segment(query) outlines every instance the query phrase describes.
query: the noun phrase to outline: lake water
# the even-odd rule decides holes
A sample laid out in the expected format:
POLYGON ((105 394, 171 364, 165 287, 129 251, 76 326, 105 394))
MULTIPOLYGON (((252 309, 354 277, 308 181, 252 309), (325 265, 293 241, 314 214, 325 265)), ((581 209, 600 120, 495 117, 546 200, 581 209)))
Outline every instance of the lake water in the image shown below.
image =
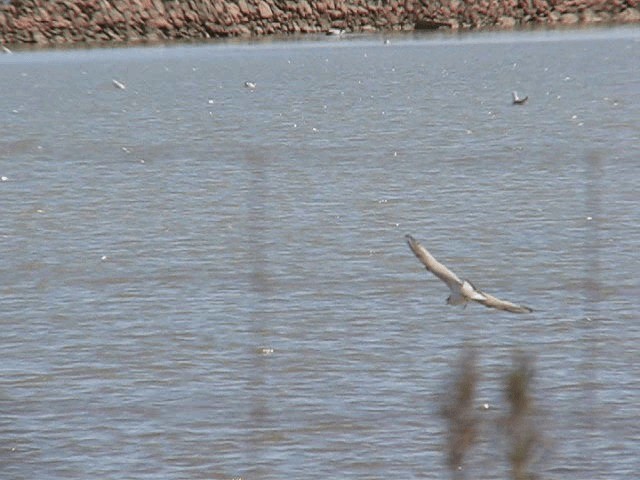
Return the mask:
POLYGON ((440 412, 464 348, 475 349, 480 377, 475 403, 482 421, 477 442, 465 459, 466 478, 508 478, 507 443, 500 425, 508 410, 502 385, 518 351, 531 357, 534 370, 532 389, 540 440, 530 469, 547 479, 631 479, 640 469, 640 324, 638 313, 640 259, 640 29, 628 27, 572 31, 450 34, 375 36, 107 49, 20 52, 0 57, 0 148, 1 248, 0 477, 15 479, 299 479, 446 478, 446 424, 440 412), (491 293, 535 308, 533 315, 513 315, 470 304, 467 308, 446 306, 447 288, 422 268, 404 242, 410 232, 455 271, 491 293), (526 105, 511 105, 511 91, 530 96, 526 105))

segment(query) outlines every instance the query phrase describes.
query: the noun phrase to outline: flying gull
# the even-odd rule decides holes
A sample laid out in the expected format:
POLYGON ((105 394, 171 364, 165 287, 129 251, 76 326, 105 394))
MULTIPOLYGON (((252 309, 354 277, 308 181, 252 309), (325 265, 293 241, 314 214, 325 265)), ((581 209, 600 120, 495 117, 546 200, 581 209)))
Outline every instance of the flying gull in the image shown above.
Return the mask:
POLYGON ((523 97, 519 97, 516 91, 513 91, 512 94, 513 100, 513 104, 523 104, 527 102, 528 98, 528 96, 523 97))
POLYGON ((465 305, 470 301, 474 301, 482 304, 489 308, 493 308, 506 311, 513 313, 529 313, 533 311, 531 308, 506 301, 501 300, 476 288, 472 283, 467 280, 460 280, 457 275, 435 259, 425 247, 424 247, 410 235, 406 235, 406 239, 410 248, 419 260, 425 265, 426 269, 436 276, 448 286, 451 291, 450 295, 447 299, 447 304, 452 305, 465 305))

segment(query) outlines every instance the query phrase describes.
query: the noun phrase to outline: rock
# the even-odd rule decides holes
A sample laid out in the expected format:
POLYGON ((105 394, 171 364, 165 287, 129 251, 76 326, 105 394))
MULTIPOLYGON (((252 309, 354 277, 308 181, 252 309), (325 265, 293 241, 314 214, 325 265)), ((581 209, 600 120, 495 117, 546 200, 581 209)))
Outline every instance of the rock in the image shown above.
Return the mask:
POLYGON ((602 18, 596 13, 592 10, 591 9, 587 9, 582 12, 581 17, 581 21, 584 23, 598 23, 602 21, 602 18))
POLYGON ((171 25, 168 20, 162 17, 158 17, 151 19, 149 23, 151 27, 156 29, 167 30, 171 29, 171 25))
POLYGON ((625 22, 640 22, 640 11, 635 8, 628 8, 620 13, 617 17, 620 21, 625 22))
POLYGON ((444 27, 449 27, 450 24, 447 22, 443 22, 435 20, 425 18, 417 21, 415 25, 415 30, 431 30, 438 29, 444 27))
POLYGON ((273 13, 269 5, 266 1, 261 1, 258 5, 258 10, 260 17, 264 19, 268 19, 273 17, 273 13))
POLYGON ((516 23, 516 21, 513 17, 505 16, 500 16, 497 21, 497 25, 502 28, 511 28, 515 27, 516 23))
POLYGON ((310 16, 314 13, 311 7, 307 2, 306 0, 302 0, 298 5, 298 10, 300 14, 303 18, 310 16))
POLYGON ((234 22, 239 23, 239 22, 242 17, 242 13, 240 8, 238 5, 230 3, 231 4, 226 5, 226 11, 229 16, 233 21, 234 22))
POLYGON ((573 13, 566 13, 560 16, 560 23, 569 25, 570 24, 574 24, 578 23, 579 19, 578 15, 573 13))

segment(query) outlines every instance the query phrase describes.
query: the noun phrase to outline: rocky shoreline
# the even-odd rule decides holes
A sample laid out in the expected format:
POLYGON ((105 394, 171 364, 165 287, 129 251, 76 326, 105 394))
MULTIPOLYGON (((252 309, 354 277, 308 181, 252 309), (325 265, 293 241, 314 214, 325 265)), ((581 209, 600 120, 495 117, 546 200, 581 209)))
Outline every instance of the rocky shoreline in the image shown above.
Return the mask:
POLYGON ((532 25, 633 23, 640 22, 640 0, 300 0, 16 0, 0 0, 0 43, 50 45, 79 43, 138 42, 184 39, 202 39, 239 36, 246 37, 280 34, 321 33, 336 29, 352 32, 394 31, 445 28, 451 29, 514 28, 532 25))

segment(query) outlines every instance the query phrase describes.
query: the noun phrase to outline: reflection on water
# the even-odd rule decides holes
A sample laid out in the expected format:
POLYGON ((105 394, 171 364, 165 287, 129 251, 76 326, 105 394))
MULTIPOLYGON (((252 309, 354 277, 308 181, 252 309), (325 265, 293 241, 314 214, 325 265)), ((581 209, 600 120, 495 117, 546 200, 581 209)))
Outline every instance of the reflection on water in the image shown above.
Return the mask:
POLYGON ((574 32, 399 36, 386 46, 379 37, 247 45, 233 43, 161 48, 24 53, 0 58, 5 95, 0 102, 7 119, 0 142, 2 277, 3 364, 0 377, 2 464, 10 478, 139 478, 426 477, 447 475, 442 395, 465 345, 476 349, 479 379, 475 400, 481 420, 477 444, 467 453, 467 477, 508 477, 508 464, 498 425, 507 410, 502 386, 516 350, 534 358, 533 394, 544 442, 534 467, 544 478, 626 478, 640 466, 635 454, 638 383, 637 346, 640 335, 632 299, 638 297, 637 148, 640 97, 637 29, 574 32), (513 317, 473 305, 461 310, 445 305, 446 289, 417 263, 403 240, 411 232, 456 272, 493 293, 535 307, 534 315, 513 317), (526 105, 512 106, 511 91, 530 96, 526 105), (243 87, 248 79, 258 83, 253 91, 243 87), (113 88, 113 77, 128 87, 113 88))

